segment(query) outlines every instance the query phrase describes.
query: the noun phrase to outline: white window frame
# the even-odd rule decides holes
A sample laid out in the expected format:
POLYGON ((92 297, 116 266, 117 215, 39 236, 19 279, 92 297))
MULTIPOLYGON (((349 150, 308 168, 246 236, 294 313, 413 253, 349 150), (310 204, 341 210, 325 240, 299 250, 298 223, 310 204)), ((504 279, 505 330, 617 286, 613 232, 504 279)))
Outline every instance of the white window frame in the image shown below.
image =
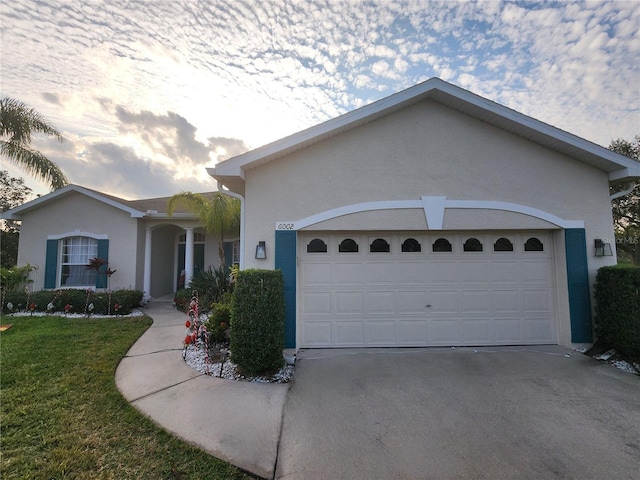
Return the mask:
MULTIPOLYGON (((98 256, 98 239, 94 237, 79 234, 75 234, 59 239, 59 249, 58 268, 56 282, 60 288, 73 288, 77 289, 86 288, 95 288, 97 272, 89 270, 85 267, 89 264, 89 260, 98 256), (75 270, 80 273, 75 273, 85 281, 72 284, 63 283, 63 278, 65 267, 76 267, 75 270), (72 245, 72 247, 80 247, 81 252, 71 252, 65 255, 65 249, 68 242, 75 239, 80 239, 81 243, 77 245, 72 245), (79 257, 71 261, 65 261, 65 256, 73 255, 79 257)), ((75 274, 70 273, 67 278, 75 274)))

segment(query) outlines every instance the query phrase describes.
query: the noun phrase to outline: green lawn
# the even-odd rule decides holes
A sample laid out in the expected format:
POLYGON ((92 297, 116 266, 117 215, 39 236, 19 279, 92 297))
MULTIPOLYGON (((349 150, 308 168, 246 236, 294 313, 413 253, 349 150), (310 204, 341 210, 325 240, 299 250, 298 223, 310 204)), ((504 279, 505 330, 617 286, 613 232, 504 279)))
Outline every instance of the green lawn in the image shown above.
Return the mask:
POLYGON ((148 317, 109 319, 75 319, 59 317, 5 317, 0 318, 0 324, 12 323, 14 327, 0 333, 0 477, 4 479, 20 478, 59 479, 246 479, 254 477, 175 438, 144 417, 127 402, 117 390, 114 379, 116 367, 129 348, 152 323, 148 317))

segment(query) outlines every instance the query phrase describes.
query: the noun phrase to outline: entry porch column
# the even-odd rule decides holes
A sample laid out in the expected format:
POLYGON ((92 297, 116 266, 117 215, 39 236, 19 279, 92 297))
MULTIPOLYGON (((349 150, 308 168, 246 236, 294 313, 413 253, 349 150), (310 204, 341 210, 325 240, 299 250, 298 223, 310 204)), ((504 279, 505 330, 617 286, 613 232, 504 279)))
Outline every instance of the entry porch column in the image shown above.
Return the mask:
POLYGON ((144 263, 143 286, 143 294, 145 298, 151 298, 151 278, 152 238, 152 230, 148 226, 145 230, 145 244, 144 263))
POLYGON ((189 284, 194 276, 194 228, 185 228, 186 233, 185 240, 185 286, 189 284))

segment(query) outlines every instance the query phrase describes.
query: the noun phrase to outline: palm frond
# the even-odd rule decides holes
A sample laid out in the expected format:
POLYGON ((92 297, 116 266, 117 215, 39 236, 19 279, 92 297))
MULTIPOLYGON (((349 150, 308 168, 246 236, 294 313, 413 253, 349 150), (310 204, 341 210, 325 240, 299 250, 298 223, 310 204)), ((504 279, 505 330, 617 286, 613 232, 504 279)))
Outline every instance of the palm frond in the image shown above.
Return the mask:
POLYGON ((51 186, 55 190, 68 185, 68 180, 60 168, 37 150, 33 150, 24 145, 6 141, 0 141, 0 154, 16 165, 22 168, 28 173, 41 178, 51 186))

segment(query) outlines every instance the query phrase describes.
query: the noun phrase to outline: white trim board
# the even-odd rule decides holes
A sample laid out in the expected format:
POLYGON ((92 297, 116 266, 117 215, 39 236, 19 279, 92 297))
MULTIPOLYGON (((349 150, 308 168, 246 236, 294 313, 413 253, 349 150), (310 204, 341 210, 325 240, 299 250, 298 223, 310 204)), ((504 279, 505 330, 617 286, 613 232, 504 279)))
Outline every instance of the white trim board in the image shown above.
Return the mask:
POLYGON ((275 225, 275 230, 300 230, 318 223, 351 214, 369 211, 404 209, 423 209, 429 230, 443 230, 443 225, 445 209, 477 209, 498 210, 518 213, 544 220, 561 228, 584 228, 584 221, 565 220, 550 213, 531 207, 508 202, 473 200, 450 200, 443 196, 422 196, 420 200, 403 200, 368 202, 349 205, 329 210, 295 221, 278 221, 275 225))

